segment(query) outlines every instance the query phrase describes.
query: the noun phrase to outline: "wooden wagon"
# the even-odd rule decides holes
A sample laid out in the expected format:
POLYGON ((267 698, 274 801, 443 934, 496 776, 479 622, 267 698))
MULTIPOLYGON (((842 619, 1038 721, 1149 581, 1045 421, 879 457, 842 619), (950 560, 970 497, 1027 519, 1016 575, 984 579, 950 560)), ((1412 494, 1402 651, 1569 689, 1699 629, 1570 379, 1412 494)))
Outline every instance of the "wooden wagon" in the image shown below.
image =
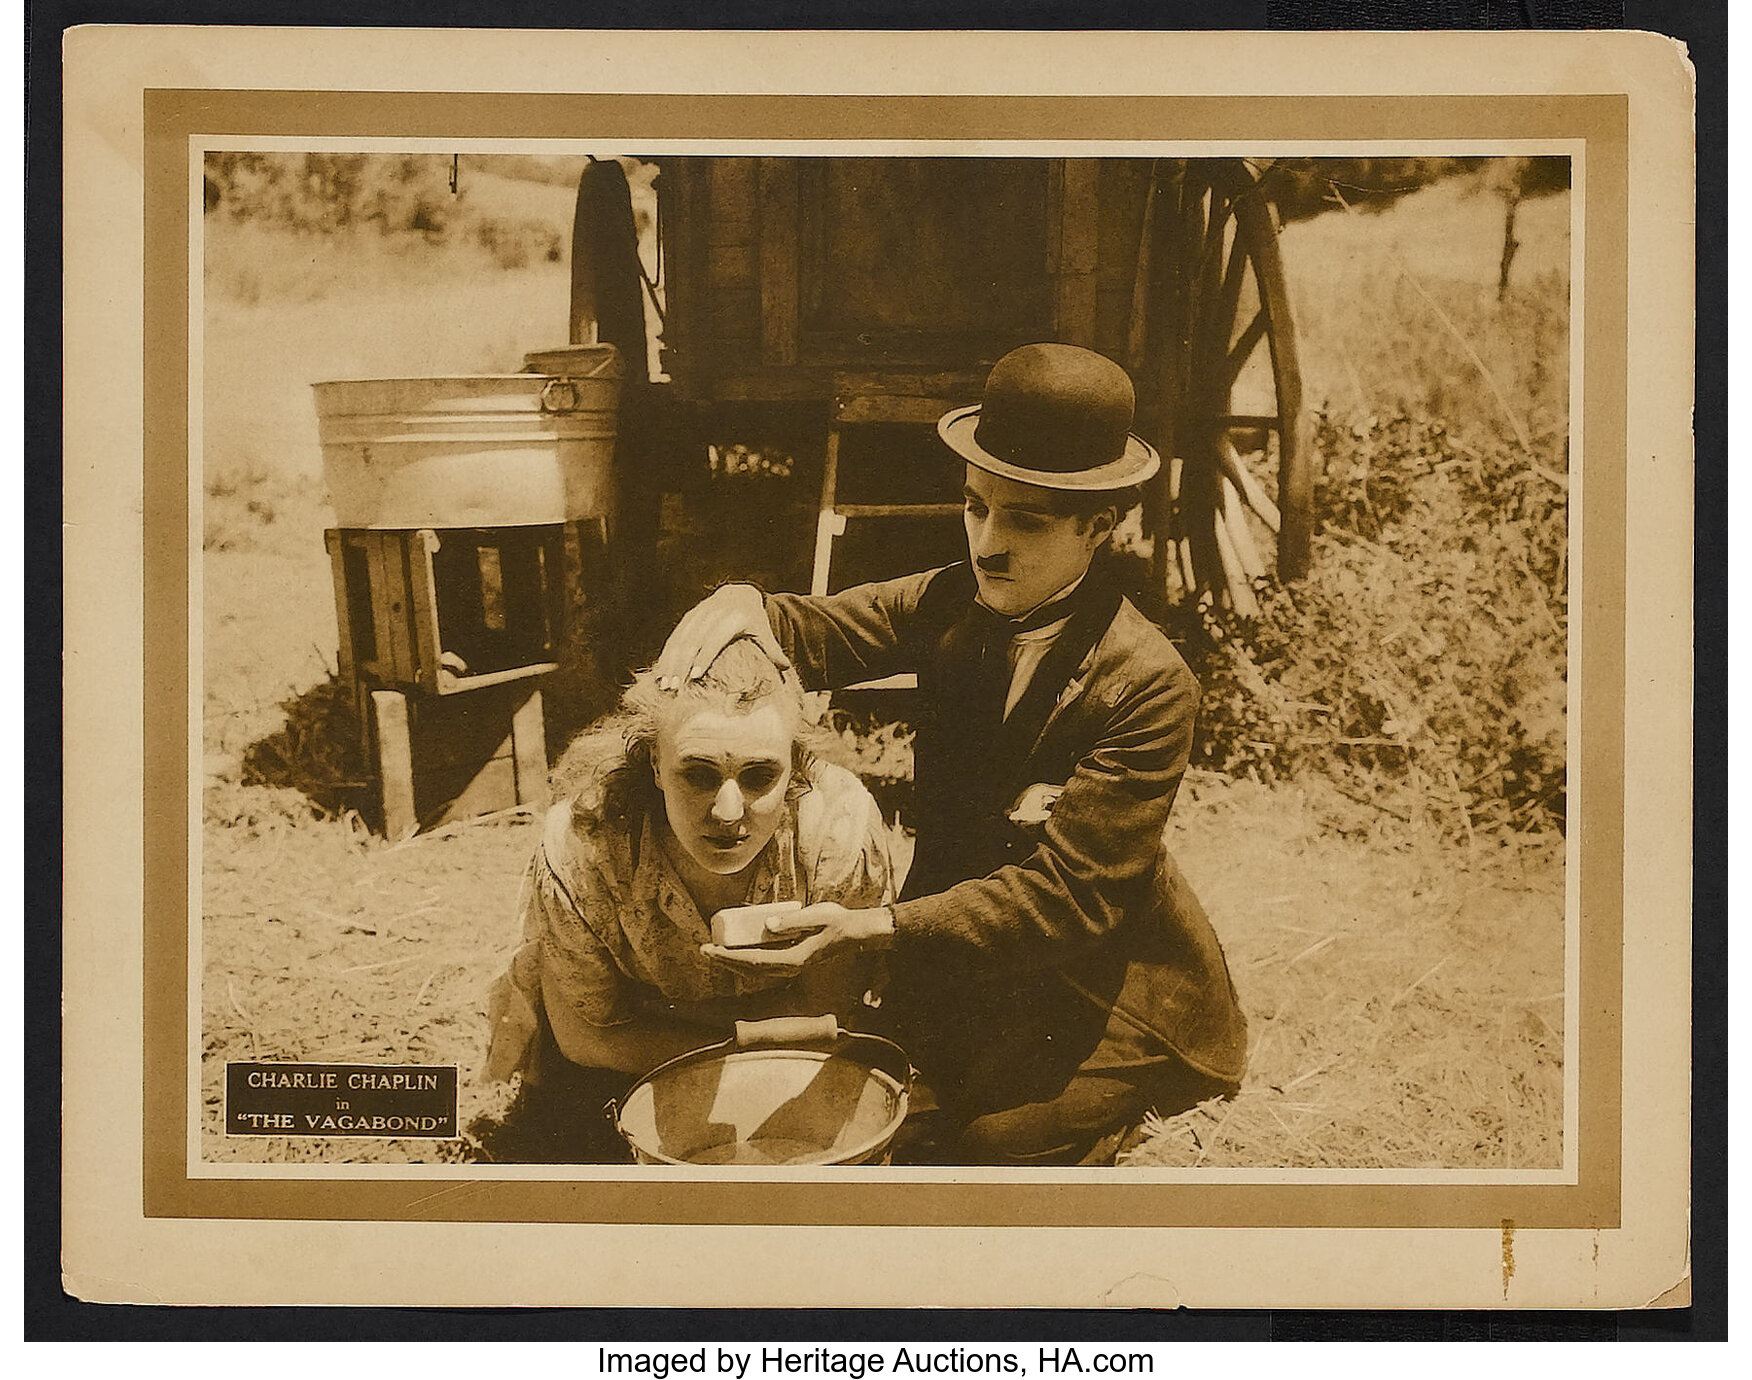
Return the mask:
POLYGON ((959 550, 959 472, 908 444, 949 407, 978 399, 989 365, 1015 345, 1048 339, 1092 347, 1124 364, 1138 389, 1137 428, 1168 460, 1146 496, 1144 522, 1152 588, 1165 605, 1209 596, 1248 614, 1260 579, 1301 577, 1309 561, 1311 479, 1295 335, 1273 210, 1260 181, 1264 165, 1241 159, 663 157, 657 161, 657 273, 642 263, 622 165, 593 161, 581 179, 573 256, 572 339, 615 342, 634 360, 645 355, 648 324, 659 322, 661 348, 649 382, 630 369, 617 467, 625 478, 620 541, 629 564, 650 568, 666 467, 726 422, 779 436, 820 473, 809 584, 821 592, 874 572, 870 556, 918 546, 894 527, 939 524, 946 555, 959 550))
POLYGON ((1312 489, 1295 340, 1274 215, 1255 164, 1243 159, 825 158, 667 157, 657 160, 655 232, 643 246, 624 165, 591 160, 580 180, 574 235, 570 339, 587 349, 531 356, 533 376, 331 384, 324 445, 381 487, 391 450, 425 481, 396 488, 406 512, 366 512, 329 533, 344 679, 353 687, 391 836, 499 806, 546 800, 544 687, 587 716, 603 680, 651 654, 674 618, 712 582, 672 578, 679 561, 708 551, 723 563, 713 574, 823 592, 964 557, 960 478, 934 431, 941 413, 980 397, 990 365, 1017 345, 1049 339, 1091 347, 1124 364, 1138 389, 1137 428, 1167 459, 1148 489, 1134 549, 1149 556, 1142 602, 1155 614, 1217 600, 1244 616, 1256 612, 1259 582, 1306 573, 1312 489), (803 466, 784 486, 727 483, 681 529, 671 499, 698 485, 711 445, 754 438, 803 466), (599 503, 519 506, 512 441, 530 444, 539 476, 597 464, 613 472, 599 503), (600 410, 619 424, 593 430, 575 415, 581 390, 598 386, 605 355, 623 379, 600 410), (387 387, 409 393, 361 422, 340 396, 387 387), (618 605, 632 617, 591 619, 590 605, 618 605), (469 499, 438 510, 460 474, 469 499), (626 600, 609 597, 615 565, 626 600))

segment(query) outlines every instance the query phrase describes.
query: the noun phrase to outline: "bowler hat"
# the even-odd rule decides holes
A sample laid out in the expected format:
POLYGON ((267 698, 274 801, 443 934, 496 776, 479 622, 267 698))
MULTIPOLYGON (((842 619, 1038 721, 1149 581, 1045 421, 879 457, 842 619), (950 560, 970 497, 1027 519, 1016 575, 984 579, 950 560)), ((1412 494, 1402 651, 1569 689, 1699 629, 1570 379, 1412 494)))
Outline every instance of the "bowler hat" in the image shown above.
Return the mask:
POLYGON ((1125 370, 1101 354, 1073 345, 1041 343, 1022 346, 999 359, 988 377, 982 403, 953 409, 938 419, 938 434, 958 455, 983 470, 1021 483, 1057 490, 1112 492, 1140 484, 1156 473, 1160 462, 1156 450, 1131 432, 1136 394, 1125 370))

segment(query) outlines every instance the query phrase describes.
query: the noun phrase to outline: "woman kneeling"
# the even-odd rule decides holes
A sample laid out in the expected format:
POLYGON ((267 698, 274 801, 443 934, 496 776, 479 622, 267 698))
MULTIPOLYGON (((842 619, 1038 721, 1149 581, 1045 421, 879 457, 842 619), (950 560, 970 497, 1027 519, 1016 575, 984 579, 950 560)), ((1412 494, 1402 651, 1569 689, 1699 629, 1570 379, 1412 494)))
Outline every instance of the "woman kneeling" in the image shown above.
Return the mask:
POLYGON ((624 694, 620 709, 573 741, 553 774, 560 802, 551 809, 521 890, 522 944, 492 993, 488 1078, 523 1077, 518 1107, 482 1143, 495 1160, 625 1158, 597 1109, 659 1063, 730 1035, 735 1020, 832 1013, 847 1021, 879 981, 870 958, 854 954, 829 968, 792 977, 744 973, 713 962, 700 951, 711 940, 710 917, 725 908, 790 901, 872 908, 894 900, 886 831, 875 801, 852 774, 809 754, 801 688, 750 639, 727 646, 701 681, 659 691, 654 674, 642 672, 624 694))

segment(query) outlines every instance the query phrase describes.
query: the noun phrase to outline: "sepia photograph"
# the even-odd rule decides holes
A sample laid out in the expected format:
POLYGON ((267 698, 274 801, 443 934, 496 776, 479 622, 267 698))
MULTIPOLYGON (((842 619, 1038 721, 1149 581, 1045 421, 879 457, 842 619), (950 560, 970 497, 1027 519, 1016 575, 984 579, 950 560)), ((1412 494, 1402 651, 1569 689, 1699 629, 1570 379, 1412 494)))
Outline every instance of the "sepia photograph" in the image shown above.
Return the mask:
POLYGON ((202 1158, 273 1161, 904 1163, 1448 1169, 1563 1168, 1572 206, 1568 157, 887 158, 235 151, 205 153, 201 225, 202 1158), (283 1063, 456 1067, 460 1114, 447 1139, 267 1135, 226 1122, 227 1066, 283 1063), (832 1016, 838 1037, 789 1022, 769 1048, 755 1022, 832 1016))
POLYGON ((141 805, 108 857, 76 822, 67 831, 66 1291, 84 1299, 427 1306, 1670 1307, 1686 1293, 1689 988, 1689 241, 1689 76, 1672 44, 1633 36, 1289 35, 882 35, 830 84, 827 35, 541 34, 451 31, 88 33, 69 48, 68 390, 104 386, 117 407, 68 410, 70 822, 120 797, 141 805))

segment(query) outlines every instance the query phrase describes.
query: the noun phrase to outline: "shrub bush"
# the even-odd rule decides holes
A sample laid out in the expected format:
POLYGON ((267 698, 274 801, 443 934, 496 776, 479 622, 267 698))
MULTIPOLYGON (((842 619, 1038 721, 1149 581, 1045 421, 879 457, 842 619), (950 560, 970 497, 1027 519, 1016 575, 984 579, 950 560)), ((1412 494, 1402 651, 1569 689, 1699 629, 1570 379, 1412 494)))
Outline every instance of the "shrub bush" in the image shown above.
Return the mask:
POLYGON ((1454 830, 1563 828, 1565 805, 1567 630, 1567 481, 1507 443, 1467 444, 1436 420, 1399 415, 1345 424, 1323 413, 1316 417, 1316 447, 1326 464, 1315 494, 1317 526, 1312 576, 1291 589, 1260 588, 1260 617, 1246 621, 1207 602, 1188 648, 1205 690, 1195 765, 1269 781, 1318 771, 1347 792, 1409 818, 1425 818, 1454 830))
POLYGON ((237 221, 253 221, 305 232, 327 233, 353 226, 372 226, 385 233, 416 233, 442 239, 456 211, 449 188, 449 159, 438 155, 296 154, 232 151, 210 153, 205 163, 207 209, 237 221))
POLYGON ((208 154, 205 170, 205 210, 234 222, 315 235, 375 231, 401 245, 475 243, 503 270, 562 261, 566 250, 561 228, 537 217, 487 217, 469 203, 466 188, 450 191, 450 159, 436 154, 297 154, 233 151, 208 154))
POLYGON ((478 222, 475 228, 475 238, 502 269, 520 269, 536 262, 561 262, 564 253, 561 235, 555 228, 540 220, 487 218, 478 222))

